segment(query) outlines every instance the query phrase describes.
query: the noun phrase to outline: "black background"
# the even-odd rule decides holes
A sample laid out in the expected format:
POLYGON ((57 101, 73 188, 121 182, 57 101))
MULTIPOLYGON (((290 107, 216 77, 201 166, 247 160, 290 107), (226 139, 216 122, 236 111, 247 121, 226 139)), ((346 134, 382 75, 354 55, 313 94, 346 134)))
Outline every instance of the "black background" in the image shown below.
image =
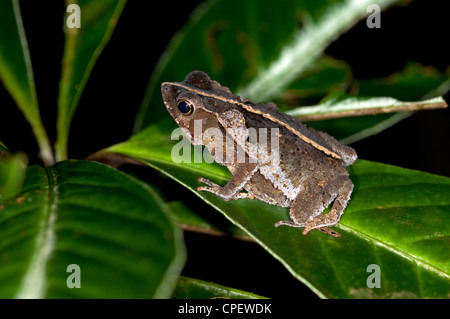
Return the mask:
MULTIPOLYGON (((132 133, 132 126, 149 79, 156 62, 175 32, 183 26, 192 11, 200 1, 155 2, 151 1, 129 1, 126 6, 112 37, 96 64, 74 117, 70 134, 69 157, 81 159, 98 150, 127 139, 132 133)), ((326 53, 336 58, 347 61, 352 67, 355 77, 360 78, 382 77, 403 69, 408 61, 415 61, 425 65, 432 65, 444 72, 450 63, 448 48, 448 1, 435 1, 415 0, 408 6, 394 7, 381 15, 381 29, 368 29, 364 20, 328 47, 326 53)), ((185 237, 188 250, 188 263, 183 274, 254 292, 269 297, 301 297, 315 298, 314 294, 293 278, 281 265, 259 246, 231 239, 187 233, 185 237)), ((448 110, 437 110, 420 112, 377 135, 353 144, 360 158, 411 168, 450 177, 450 114, 448 110)), ((64 39, 62 28, 65 7, 63 2, 45 1, 21 1, 21 8, 27 37, 30 49, 42 117, 53 144, 55 140, 56 106, 64 39)), ((31 164, 39 163, 37 147, 30 128, 4 88, 0 84, 0 138, 13 152, 24 151, 29 155, 31 164)), ((188 197, 189 193, 180 189, 181 194, 188 197)), ((179 187, 168 181, 171 188, 179 187)), ((450 101, 448 93, 445 100, 450 101)))

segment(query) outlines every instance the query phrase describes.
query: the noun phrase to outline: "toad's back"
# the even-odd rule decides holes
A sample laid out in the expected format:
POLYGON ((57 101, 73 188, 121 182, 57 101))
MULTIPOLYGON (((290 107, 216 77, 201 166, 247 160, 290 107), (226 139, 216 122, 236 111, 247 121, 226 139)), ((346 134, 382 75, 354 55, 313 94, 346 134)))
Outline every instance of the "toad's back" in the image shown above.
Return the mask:
MULTIPOLYGON (((309 194, 316 191, 318 185, 324 187, 331 181, 339 176, 348 174, 341 161, 326 155, 322 151, 318 150, 311 145, 298 138, 295 134, 265 118, 250 116, 245 112, 243 112, 246 121, 246 125, 249 130, 253 128, 257 135, 257 139, 259 146, 259 152, 267 144, 267 150, 274 156, 278 156, 281 161, 269 161, 260 164, 259 173, 251 179, 246 190, 259 199, 282 206, 289 206, 288 203, 296 198, 299 193, 309 194), (270 198, 259 198, 266 196, 270 198)), ((310 134, 315 134, 312 130, 310 134)), ((320 140, 320 135, 316 137, 320 140)))

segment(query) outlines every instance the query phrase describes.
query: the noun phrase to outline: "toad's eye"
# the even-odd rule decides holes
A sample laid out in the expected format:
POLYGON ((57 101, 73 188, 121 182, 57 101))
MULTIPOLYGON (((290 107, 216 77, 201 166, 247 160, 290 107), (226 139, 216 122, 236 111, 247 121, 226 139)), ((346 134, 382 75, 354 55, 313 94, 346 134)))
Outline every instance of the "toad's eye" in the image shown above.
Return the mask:
POLYGON ((183 100, 179 102, 177 106, 180 112, 184 114, 186 116, 188 116, 192 114, 194 110, 194 108, 192 104, 186 101, 183 100))

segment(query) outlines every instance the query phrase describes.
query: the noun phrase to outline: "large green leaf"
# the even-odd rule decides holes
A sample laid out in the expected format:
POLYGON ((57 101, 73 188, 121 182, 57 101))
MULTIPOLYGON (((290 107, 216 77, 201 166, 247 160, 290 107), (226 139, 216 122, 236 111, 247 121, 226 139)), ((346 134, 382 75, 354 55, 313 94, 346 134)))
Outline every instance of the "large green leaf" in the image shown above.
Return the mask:
POLYGON ((223 185, 230 179, 230 174, 221 166, 202 163, 184 164, 174 164, 170 155, 174 143, 169 140, 170 128, 165 121, 148 128, 128 141, 111 147, 104 151, 121 153, 142 161, 171 177, 195 193, 243 230, 277 259, 297 278, 306 284, 321 297, 345 298, 352 297, 374 298, 447 297, 450 286, 450 261, 447 256, 450 243, 450 223, 447 217, 450 206, 450 179, 434 175, 368 161, 359 160, 349 169, 355 188, 345 213, 337 227, 342 236, 336 239, 318 232, 312 232, 304 237, 297 228, 274 228, 274 222, 288 218, 287 209, 266 204, 260 201, 247 199, 227 202, 209 193, 197 192, 198 177, 205 177, 223 185), (365 284, 369 274, 366 269, 372 264, 380 265, 382 282, 381 288, 370 288, 365 284))
POLYGON ((257 75, 252 80, 240 90, 240 95, 252 100, 265 101, 278 97, 282 93, 284 88, 290 84, 299 74, 306 71, 316 59, 318 59, 331 42, 351 27, 360 19, 368 15, 368 5, 375 5, 384 8, 398 1, 392 0, 367 0, 351 1, 340 1, 326 2, 314 8, 310 7, 308 11, 310 15, 307 18, 303 17, 306 21, 304 27, 296 31, 292 39, 285 45, 276 58, 267 65, 263 67, 259 68, 257 75))
POLYGON ((55 147, 57 161, 67 159, 67 144, 71 120, 94 65, 110 38, 127 0, 88 1, 90 0, 70 0, 65 3, 79 5, 81 23, 79 28, 74 27, 70 28, 66 25, 66 19, 71 21, 76 18, 76 9, 72 12, 67 13, 64 22, 64 30, 66 35, 64 53, 62 63, 62 72, 58 102, 58 110, 57 131, 58 135, 55 147))
POLYGON ((165 116, 165 111, 159 95, 160 83, 166 81, 181 81, 191 71, 197 69, 207 72, 214 80, 230 87, 232 91, 252 100, 265 101, 276 97, 302 73, 311 68, 327 46, 343 32, 352 26, 360 19, 367 15, 367 5, 375 3, 384 9, 397 0, 368 0, 356 1, 350 0, 318 1, 296 0, 272 1, 249 0, 244 2, 236 0, 219 0, 204 2, 192 15, 185 28, 175 35, 159 62, 151 78, 135 124, 135 131, 139 131, 165 116), (303 25, 299 29, 299 16, 303 25))
MULTIPOLYGON (((5 0, 0 2, 0 79, 3 83, 30 124, 32 128, 39 146, 41 158, 46 165, 52 164, 54 160, 51 146, 46 132, 43 126, 40 116, 29 50, 21 16, 19 2, 18 0, 5 0)), ((2 120, 6 120, 6 115, 2 114, 2 120)))
POLYGON ((213 283, 191 278, 185 277, 183 276, 178 279, 176 288, 173 295, 173 299, 209 299, 213 298, 215 299, 219 298, 234 299, 265 299, 264 297, 256 295, 252 293, 220 285, 213 283))
POLYGON ((0 211, 0 297, 5 298, 158 298, 166 298, 171 296, 178 275, 184 262, 184 252, 180 230, 174 225, 163 202, 150 187, 119 171, 95 162, 70 160, 61 162, 46 169, 35 165, 29 168, 22 193, 17 198, 4 202, 0 211), (68 288, 67 281, 76 282, 74 278, 68 279, 72 271, 68 265, 79 265, 81 274, 80 279, 81 288, 68 288))

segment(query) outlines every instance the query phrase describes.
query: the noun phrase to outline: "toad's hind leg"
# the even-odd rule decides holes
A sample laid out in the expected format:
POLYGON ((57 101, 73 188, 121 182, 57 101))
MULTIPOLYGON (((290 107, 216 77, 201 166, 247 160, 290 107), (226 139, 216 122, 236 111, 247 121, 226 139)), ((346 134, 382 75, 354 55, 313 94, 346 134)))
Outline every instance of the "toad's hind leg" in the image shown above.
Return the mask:
POLYGON ((310 196, 298 196, 291 205, 289 214, 292 221, 280 221, 275 224, 276 227, 283 225, 294 227, 305 227, 303 234, 307 234, 312 228, 335 237, 341 236, 336 232, 326 226, 334 226, 339 220, 348 201, 353 188, 353 185, 348 176, 341 176, 335 180, 321 191, 310 196), (324 215, 320 213, 335 199, 335 201, 329 213, 324 215))
POLYGON ((332 192, 333 199, 335 196, 335 199, 329 213, 325 214, 320 214, 315 217, 312 221, 308 223, 302 233, 306 234, 312 229, 322 230, 324 228, 328 226, 333 226, 337 224, 346 207, 353 189, 353 184, 351 180, 346 176, 344 176, 339 179, 335 180, 332 188, 336 188, 337 194, 332 192))

